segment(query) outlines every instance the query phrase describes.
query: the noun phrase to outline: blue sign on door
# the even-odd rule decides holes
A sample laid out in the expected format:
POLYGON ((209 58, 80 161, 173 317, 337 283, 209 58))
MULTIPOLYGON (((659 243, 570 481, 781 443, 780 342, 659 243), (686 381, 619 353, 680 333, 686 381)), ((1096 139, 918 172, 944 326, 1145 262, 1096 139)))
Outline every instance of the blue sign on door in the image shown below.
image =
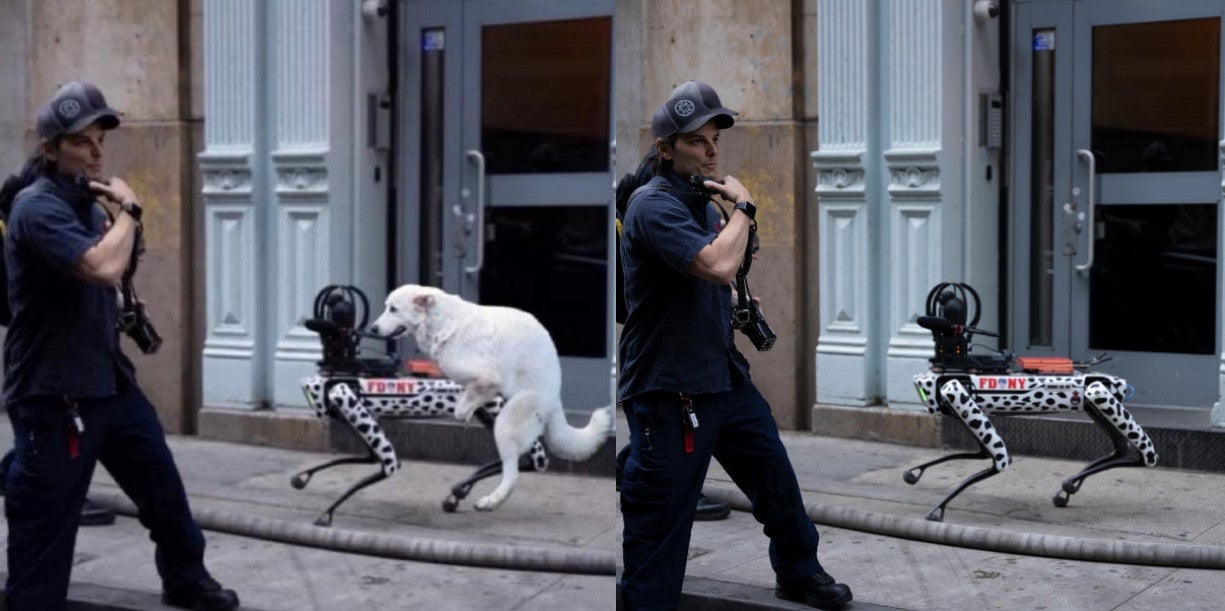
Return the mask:
POLYGON ((1055 48, 1055 34, 1053 30, 1045 30, 1035 33, 1033 37, 1033 52, 1044 51, 1053 51, 1055 48))

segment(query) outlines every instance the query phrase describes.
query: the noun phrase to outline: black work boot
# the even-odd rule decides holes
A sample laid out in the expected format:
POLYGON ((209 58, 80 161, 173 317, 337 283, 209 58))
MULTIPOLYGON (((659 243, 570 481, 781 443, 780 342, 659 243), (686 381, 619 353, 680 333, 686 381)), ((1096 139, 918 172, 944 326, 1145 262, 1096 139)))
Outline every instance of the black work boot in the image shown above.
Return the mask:
POLYGON ((697 521, 716 521, 726 519, 730 514, 731 509, 728 503, 710 500, 700 493, 698 500, 694 519, 697 521))
POLYGON ((225 589, 210 576, 194 583, 171 588, 163 587, 162 602, 167 605, 199 611, 228 611, 239 607, 239 600, 237 595, 233 590, 225 589))
POLYGON ((84 501, 78 523, 82 526, 92 526, 109 525, 115 522, 116 516, 113 511, 86 498, 84 501))
POLYGON ((819 609, 837 609, 851 602, 853 598, 850 588, 844 584, 836 583, 832 577, 822 570, 812 577, 792 582, 784 582, 776 578, 776 597, 781 599, 802 602, 819 609))

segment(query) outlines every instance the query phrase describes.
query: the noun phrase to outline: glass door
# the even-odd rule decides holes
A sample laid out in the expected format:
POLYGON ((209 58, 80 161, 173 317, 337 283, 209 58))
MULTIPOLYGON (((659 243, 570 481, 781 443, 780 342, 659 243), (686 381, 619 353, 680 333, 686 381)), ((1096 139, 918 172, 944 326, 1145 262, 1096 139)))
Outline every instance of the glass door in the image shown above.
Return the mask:
POLYGON ((1036 2, 1018 5, 1016 41, 1017 121, 1015 217, 1017 256, 1013 281, 1015 295, 1014 345, 1027 347, 1017 352, 1063 354, 1080 361, 1105 351, 1115 358, 1097 368, 1125 377, 1136 389, 1134 404, 1210 407, 1217 399, 1219 336, 1218 287, 1219 200, 1221 196, 1220 139, 1221 2, 1158 3, 1125 1, 1036 2))
POLYGON ((563 402, 570 411, 585 411, 611 404, 612 332, 609 308, 612 176, 612 0, 565 2, 530 1, 458 0, 406 4, 406 94, 405 121, 419 124, 406 127, 406 198, 418 197, 418 225, 404 234, 421 239, 415 248, 407 248, 403 260, 422 280, 481 304, 511 306, 533 313, 549 331, 563 360, 563 402))

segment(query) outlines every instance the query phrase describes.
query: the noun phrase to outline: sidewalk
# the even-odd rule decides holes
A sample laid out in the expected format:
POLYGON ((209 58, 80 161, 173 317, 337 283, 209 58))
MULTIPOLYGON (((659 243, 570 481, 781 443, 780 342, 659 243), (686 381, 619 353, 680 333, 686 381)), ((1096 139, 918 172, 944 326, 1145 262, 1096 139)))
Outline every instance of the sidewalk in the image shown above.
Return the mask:
MULTIPOLYGON (((477 513, 471 503, 495 486, 498 478, 484 480, 453 514, 444 513, 440 507, 451 486, 471 473, 471 466, 407 461, 393 477, 360 491, 339 508, 331 528, 314 527, 313 520, 351 484, 378 468, 372 465, 344 465, 318 473, 304 490, 294 490, 288 481, 296 471, 336 456, 175 437, 168 440, 186 484, 193 510, 202 523, 209 517, 230 516, 278 526, 281 531, 316 532, 339 539, 372 540, 393 551, 407 547, 433 552, 471 547, 507 549, 509 557, 530 556, 539 552, 605 557, 608 575, 516 570, 433 563, 337 552, 206 531, 206 563, 217 579, 240 594, 244 609, 516 609, 573 610, 577 599, 590 609, 610 609, 614 607, 613 551, 617 538, 614 527, 616 509, 612 478, 575 475, 522 473, 513 496, 494 513, 477 513)), ((82 528, 78 537, 70 598, 82 608, 160 609, 160 582, 153 567, 153 547, 145 531, 134 518, 121 516, 114 526, 82 528)), ((104 469, 97 470, 90 496, 108 502, 124 498, 104 469)), ((0 444, 11 444, 11 432, 4 426, 0 444)), ((0 554, 0 573, 8 570, 0 554)))
MULTIPOLYGON (((874 512, 878 524, 903 523, 923 529, 979 529, 982 541, 1058 541, 1066 546, 1049 550, 1062 553, 1081 544, 1120 542, 1207 546, 1218 562, 1225 554, 1225 475, 1159 468, 1122 468, 1091 476, 1065 508, 1056 508, 1051 501, 1062 480, 1083 468, 1084 462, 1016 456, 1009 470, 972 486, 949 504, 942 527, 923 518, 962 479, 987 466, 985 460, 954 461, 931 468, 914 486, 902 482, 903 470, 946 453, 941 450, 816 436, 808 433, 790 432, 782 434, 810 511, 827 508, 824 514, 874 512)), ((854 608, 947 609, 1219 609, 1221 592, 1225 590, 1225 571, 1085 561, 949 546, 819 524, 822 562, 830 573, 854 588, 854 608)), ((718 609, 807 608, 773 599, 766 537, 749 513, 735 510, 727 521, 695 523, 687 568, 686 609, 718 609)), ((744 498, 715 461, 704 486, 709 497, 744 498)), ((618 427, 618 447, 628 440, 623 414, 618 427)))
MULTIPOLYGON (((292 474, 331 456, 186 438, 170 438, 195 511, 202 517, 233 516, 339 537, 417 542, 422 549, 493 546, 524 553, 536 550, 607 556, 609 570, 619 552, 620 521, 610 477, 524 473, 512 498, 494 514, 473 512, 471 502, 495 483, 483 482, 453 515, 439 507, 452 484, 470 473, 471 466, 406 461, 398 474, 357 494, 341 507, 330 530, 310 526, 317 514, 371 466, 343 466, 321 473, 302 491, 288 485, 292 474)), ((901 482, 902 469, 942 454, 939 450, 787 433, 783 435, 809 506, 878 513, 882 523, 913 521, 936 528, 978 528, 997 539, 1063 537, 1067 540, 1194 545, 1220 551, 1225 543, 1225 475, 1166 469, 1119 469, 1092 477, 1066 508, 1055 508, 1050 501, 1061 480, 1083 466, 1078 462, 1017 456, 1011 469, 970 488, 950 504, 943 527, 922 520, 933 504, 965 476, 983 467, 974 460, 935 466, 914 487, 901 482)), ((1225 571, 1080 561, 942 545, 819 524, 822 560, 830 572, 855 589, 854 608, 939 609, 1218 609, 1225 571)), ((530 609, 534 610, 613 609, 615 598, 614 577, 435 563, 345 553, 209 532, 208 565, 221 582, 239 591, 246 609, 530 609)), ((685 602, 686 609, 801 609, 772 597, 772 578, 761 528, 747 512, 735 511, 727 521, 696 523, 691 546, 685 602)), ((115 526, 82 528, 78 540, 71 597, 98 608, 161 609, 148 534, 132 518, 121 517, 115 526)), ((706 484, 709 494, 735 499, 734 486, 716 463, 706 484)), ((105 471, 97 472, 92 493, 99 499, 121 498, 105 471)), ((618 429, 621 444, 627 435, 623 420, 618 429)), ((6 426, 0 443, 10 443, 6 426)))

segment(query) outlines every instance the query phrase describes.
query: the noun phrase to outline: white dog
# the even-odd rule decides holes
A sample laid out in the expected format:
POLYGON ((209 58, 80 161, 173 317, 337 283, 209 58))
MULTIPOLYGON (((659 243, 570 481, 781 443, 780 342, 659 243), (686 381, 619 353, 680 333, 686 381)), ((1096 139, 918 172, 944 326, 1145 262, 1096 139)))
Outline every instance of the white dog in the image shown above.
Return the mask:
POLYGON ((475 409, 502 395, 505 401, 495 421, 493 433, 502 464, 502 480, 495 490, 475 503, 476 510, 493 511, 509 497, 518 478, 518 460, 543 433, 548 450, 562 458, 576 461, 588 458, 602 445, 614 429, 611 407, 597 409, 584 429, 574 428, 566 420, 560 399, 561 379, 560 361, 554 344, 546 329, 530 314, 514 308, 477 305, 433 287, 408 284, 393 290, 386 300, 384 313, 368 328, 372 334, 393 338, 412 332, 421 351, 438 363, 443 374, 466 388, 454 413, 457 420, 470 420, 475 409))

